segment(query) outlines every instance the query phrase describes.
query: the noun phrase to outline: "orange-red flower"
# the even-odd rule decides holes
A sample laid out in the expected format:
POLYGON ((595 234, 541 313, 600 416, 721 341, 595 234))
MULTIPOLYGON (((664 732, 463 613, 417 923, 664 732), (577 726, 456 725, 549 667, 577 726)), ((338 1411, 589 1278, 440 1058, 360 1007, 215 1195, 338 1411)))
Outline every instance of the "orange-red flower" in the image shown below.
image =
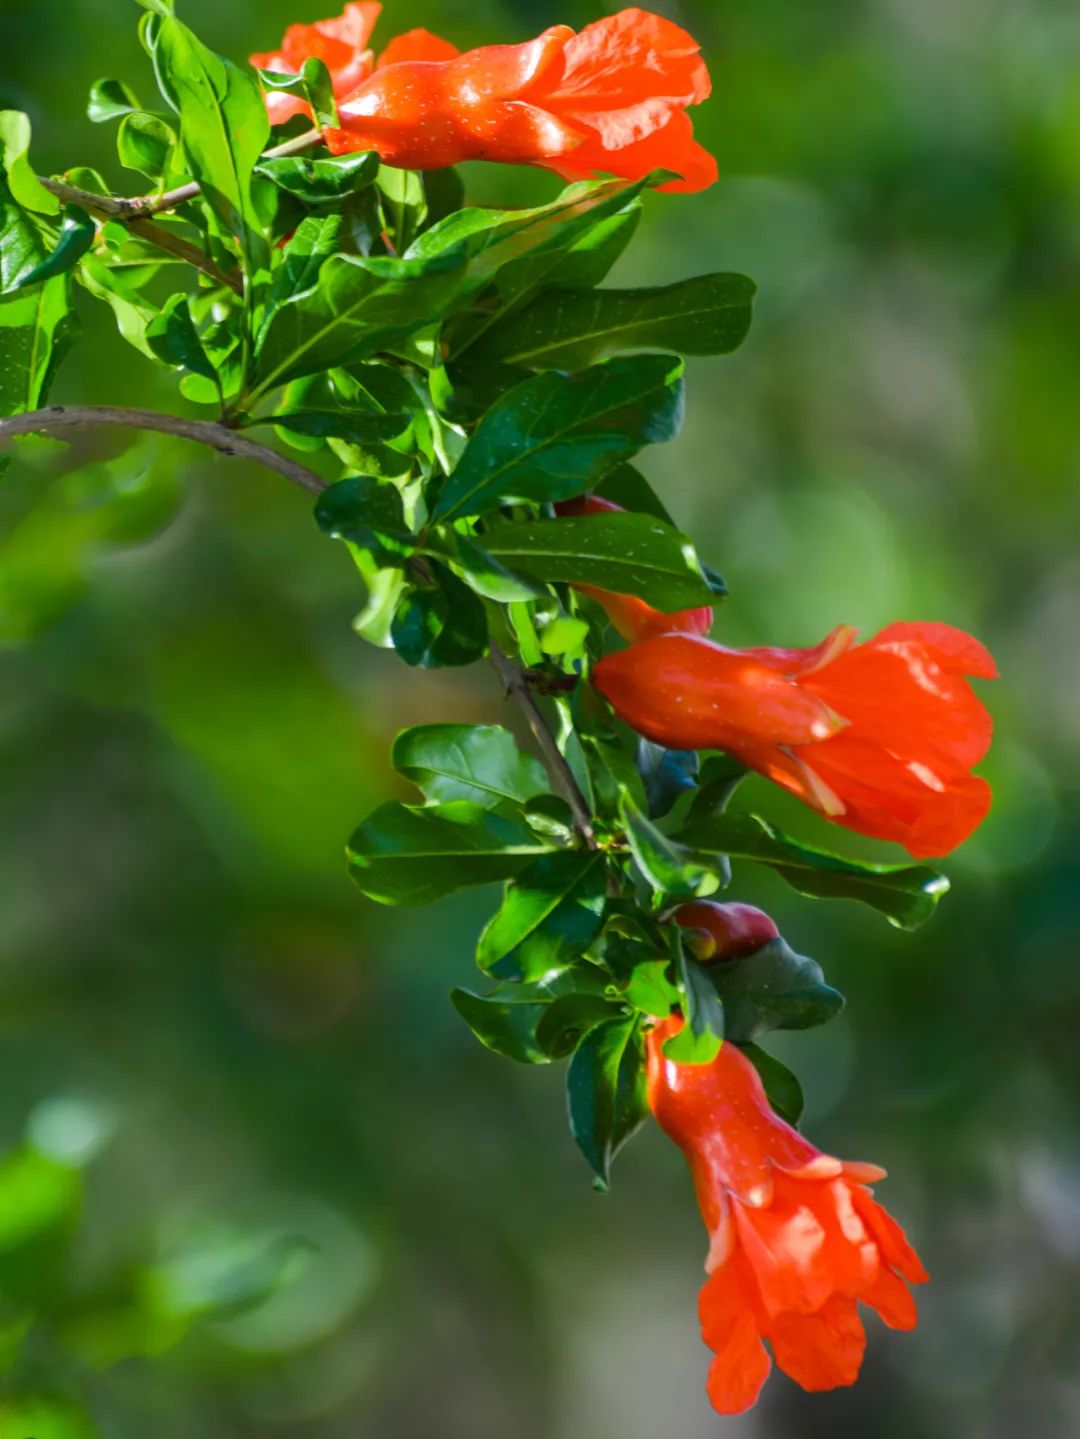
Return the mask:
POLYGON ((985 782, 969 773, 989 749, 993 722, 963 676, 996 677, 997 669, 988 651, 973 637, 940 623, 895 623, 861 646, 855 629, 842 625, 814 649, 730 649, 701 638, 675 634, 652 638, 601 660, 593 671, 594 684, 634 730, 671 749, 724 749, 799 797, 829 819, 864 834, 901 843, 916 857, 947 854, 968 837, 987 814, 992 794, 985 782))
MULTIPOLYGON (((576 584, 572 588, 596 601, 604 610, 614 628, 621 637, 631 642, 671 632, 707 635, 713 623, 713 611, 709 606, 671 613, 659 611, 636 596, 608 591, 586 584, 576 584)), ((560 516, 574 517, 625 512, 623 507, 599 496, 589 495, 556 504, 555 509, 560 516)))
POLYGON ((663 1057, 663 1044, 684 1022, 677 1016, 658 1024, 647 1036, 649 1106, 663 1129, 686 1153, 710 1243, 706 1281, 698 1303, 704 1340, 715 1353, 708 1380, 709 1400, 721 1414, 742 1413, 755 1402, 772 1366, 761 1341, 767 1340, 777 1365, 806 1390, 825 1390, 854 1383, 861 1365, 866 1336, 856 1308, 860 1301, 873 1307, 892 1329, 911 1329, 916 1323, 915 1303, 903 1280, 919 1284, 928 1277, 900 1227, 875 1200, 867 1186, 884 1177, 884 1171, 872 1165, 841 1161, 822 1153, 771 1110, 754 1066, 733 1043, 725 1043, 711 1065, 678 1065, 663 1057))
POLYGON ((419 170, 441 168, 472 158, 547 167, 570 179, 606 172, 628 179, 639 179, 660 168, 682 177, 664 188, 689 191, 705 188, 716 179, 716 161, 695 141, 687 109, 710 94, 710 77, 693 38, 673 22, 633 7, 589 25, 579 33, 561 24, 522 44, 479 48, 449 59, 428 53, 390 55, 339 107, 341 129, 326 132, 331 151, 375 150, 390 165, 419 170))
MULTIPOLYGON (((360 0, 346 5, 341 16, 305 24, 295 24, 288 27, 278 51, 253 54, 249 62, 258 68, 285 74, 297 74, 309 58, 321 59, 329 70, 336 99, 341 100, 352 92, 378 68, 407 61, 443 61, 458 54, 456 47, 425 30, 414 30, 392 39, 377 61, 369 42, 382 9, 381 0, 360 0)), ((310 106, 301 97, 283 92, 268 92, 265 97, 271 123, 280 124, 300 113, 311 115, 310 106)))

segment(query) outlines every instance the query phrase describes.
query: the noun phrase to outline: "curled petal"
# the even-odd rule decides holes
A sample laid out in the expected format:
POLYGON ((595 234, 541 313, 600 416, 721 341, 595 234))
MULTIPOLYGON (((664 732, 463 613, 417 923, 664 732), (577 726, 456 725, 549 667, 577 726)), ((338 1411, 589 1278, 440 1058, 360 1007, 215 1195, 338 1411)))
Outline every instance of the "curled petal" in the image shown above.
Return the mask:
POLYGON ((999 678, 999 671, 993 656, 977 639, 963 631, 942 623, 932 622, 898 622, 888 626, 869 642, 874 648, 913 643, 921 644, 936 652, 936 660, 946 672, 986 679, 999 678))
POLYGON ((381 53, 376 66, 377 71, 393 64, 409 62, 435 62, 453 59, 461 52, 450 42, 422 28, 418 28, 393 38, 381 53))
POLYGON ((771 1370, 771 1362, 750 1314, 742 1314, 732 1327, 722 1348, 711 1362, 707 1382, 707 1393, 713 1408, 722 1415, 736 1415, 745 1412, 754 1405, 771 1370))

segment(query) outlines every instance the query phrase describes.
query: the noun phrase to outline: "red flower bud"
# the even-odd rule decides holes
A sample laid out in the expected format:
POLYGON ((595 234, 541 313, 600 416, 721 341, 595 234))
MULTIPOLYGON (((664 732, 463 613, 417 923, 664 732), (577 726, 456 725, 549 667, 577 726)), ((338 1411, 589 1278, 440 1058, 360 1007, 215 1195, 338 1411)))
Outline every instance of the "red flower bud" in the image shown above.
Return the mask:
POLYGON ((736 1045, 726 1042, 711 1065, 677 1065, 663 1056, 663 1043, 682 1028, 682 1018, 672 1017, 657 1025, 647 1036, 649 1104, 660 1126, 686 1153, 710 1243, 706 1282, 698 1301, 703 1337, 715 1354, 708 1380, 709 1399, 721 1414, 741 1413, 754 1404, 771 1367, 762 1340, 768 1341, 777 1365, 806 1390, 823 1390, 854 1383, 861 1365, 866 1336, 856 1308, 860 1301, 875 1308, 889 1327, 908 1330, 916 1324, 915 1304, 904 1282, 921 1283, 928 1277, 900 1227, 875 1200, 868 1186, 885 1176, 877 1166, 841 1161, 821 1152, 772 1111, 754 1066, 736 1045))
POLYGON ((715 181, 715 160, 695 141, 686 109, 708 97, 711 82, 695 41, 680 27, 657 15, 633 7, 596 22, 578 34, 563 24, 524 44, 483 47, 448 59, 431 45, 413 53, 391 48, 386 60, 338 106, 342 126, 325 134, 332 153, 374 149, 390 165, 421 171, 475 159, 538 165, 575 179, 606 172, 629 179, 643 178, 655 169, 668 169, 682 177, 663 188, 699 191, 715 181))
POLYGON ((752 954, 779 937, 779 930, 770 916, 755 907, 739 902, 725 903, 703 900, 686 903, 673 912, 672 919, 681 926, 702 933, 703 943, 696 956, 705 963, 737 959, 752 954))
MULTIPOLYGON (((579 584, 571 587, 597 602, 604 610, 616 631, 625 640, 634 642, 671 632, 707 635, 712 627, 713 612, 710 606, 670 613, 659 611, 636 596, 606 591, 591 585, 579 584)), ((576 517, 608 513, 624 513, 624 507, 594 494, 557 503, 555 509, 560 516, 576 517)))
POLYGON ((996 677, 994 660, 980 643, 964 632, 935 623, 896 623, 858 647, 854 628, 841 626, 815 648, 800 650, 766 648, 735 650, 693 636, 671 634, 650 639, 604 658, 593 669, 593 682, 625 721, 653 742, 675 749, 721 749, 789 790, 831 820, 863 834, 898 841, 917 857, 947 854, 967 838, 987 814, 991 797, 987 783, 969 773, 989 749, 993 721, 962 676, 996 677))

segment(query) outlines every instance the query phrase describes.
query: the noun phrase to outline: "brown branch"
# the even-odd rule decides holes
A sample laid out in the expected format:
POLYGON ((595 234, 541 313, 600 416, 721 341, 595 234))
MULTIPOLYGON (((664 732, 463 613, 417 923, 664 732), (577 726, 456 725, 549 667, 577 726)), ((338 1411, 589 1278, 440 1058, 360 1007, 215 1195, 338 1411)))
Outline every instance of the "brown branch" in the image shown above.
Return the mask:
MULTIPOLYGON (((198 196, 202 192, 199 183, 194 181, 156 195, 127 198, 101 195, 72 186, 64 181, 39 176, 42 185, 52 193, 66 202, 77 204, 98 215, 127 223, 169 210, 198 196)), ((319 129, 313 129, 264 152, 263 159, 283 158, 312 148, 323 140, 319 129)))
POLYGON ((554 737, 522 672, 494 640, 490 642, 489 658, 501 681, 508 697, 512 697, 522 711, 537 745, 553 787, 569 804, 577 830, 590 848, 597 848, 590 808, 565 759, 559 750, 554 737))
POLYGON ((267 447, 240 435, 226 426, 215 422, 192 420, 167 414, 125 407, 50 406, 44 409, 0 419, 0 441, 29 433, 58 433, 69 429, 94 426, 110 426, 162 433, 203 444, 225 455, 248 460, 278 473, 312 494, 321 494, 328 486, 315 472, 267 447))

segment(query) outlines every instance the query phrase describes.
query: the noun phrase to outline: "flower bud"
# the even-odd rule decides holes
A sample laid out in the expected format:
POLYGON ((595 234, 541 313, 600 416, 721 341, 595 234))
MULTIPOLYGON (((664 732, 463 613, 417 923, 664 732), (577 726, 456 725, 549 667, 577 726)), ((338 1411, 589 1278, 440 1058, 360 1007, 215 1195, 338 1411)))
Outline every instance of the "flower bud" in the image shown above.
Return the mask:
POLYGON ((679 907, 672 916, 675 922, 693 932, 687 939, 688 947, 702 963, 716 963, 741 958, 753 953, 779 937, 779 930, 772 918, 756 907, 742 903, 721 903, 710 901, 693 901, 679 907))

